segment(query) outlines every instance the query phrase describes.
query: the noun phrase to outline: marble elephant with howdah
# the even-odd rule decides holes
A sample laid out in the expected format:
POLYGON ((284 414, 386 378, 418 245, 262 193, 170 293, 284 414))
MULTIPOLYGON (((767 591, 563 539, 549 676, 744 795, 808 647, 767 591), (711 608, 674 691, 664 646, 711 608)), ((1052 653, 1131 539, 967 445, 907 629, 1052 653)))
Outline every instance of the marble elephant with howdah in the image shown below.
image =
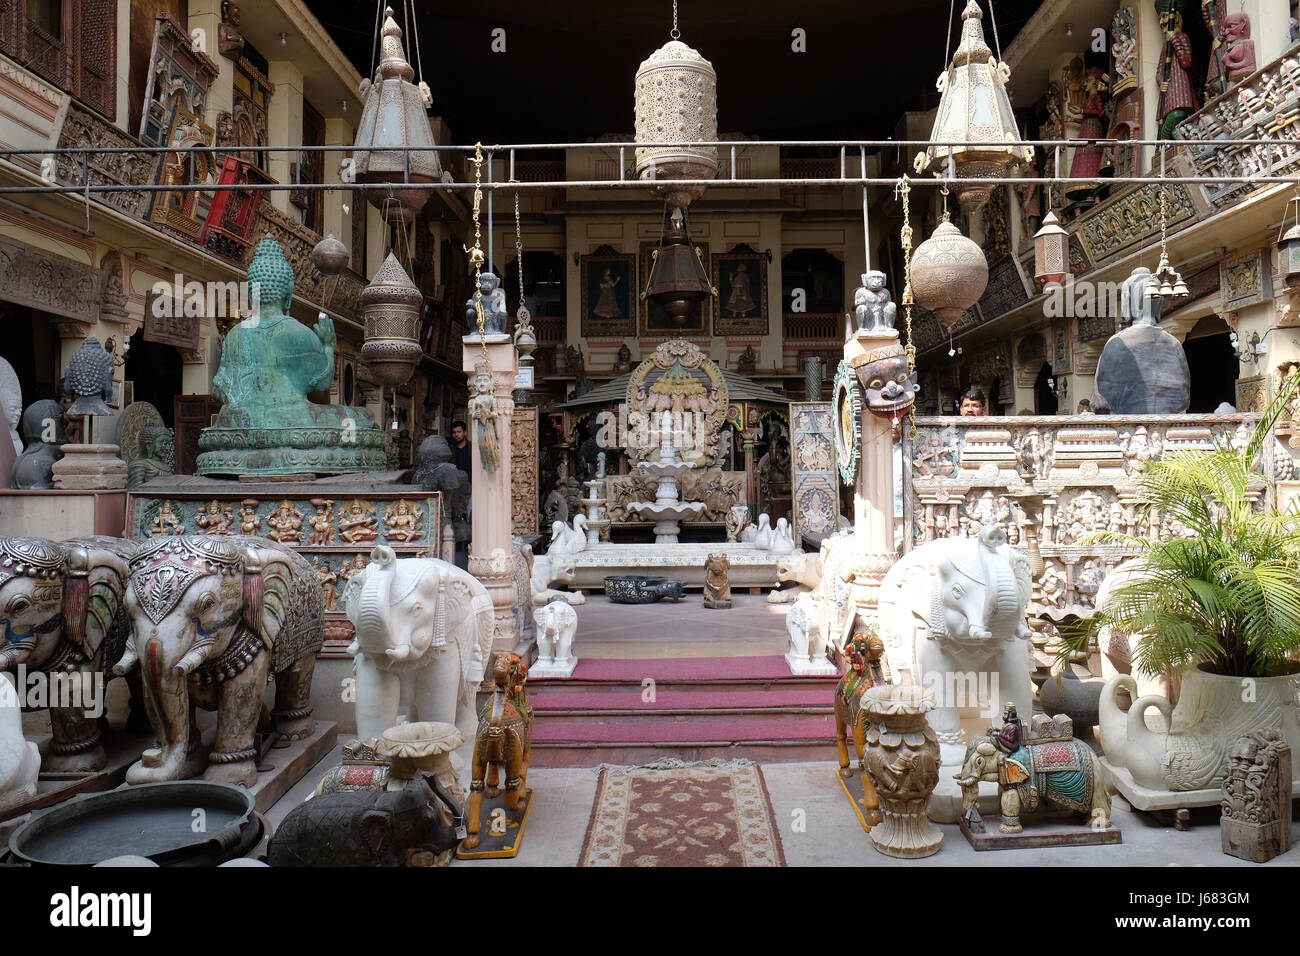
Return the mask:
POLYGON ((470 740, 475 728, 474 696, 490 652, 493 630, 493 604, 485 586, 466 571, 445 561, 429 558, 397 558, 391 547, 375 546, 363 572, 352 577, 345 595, 346 613, 356 630, 351 650, 355 657, 357 734, 363 738, 376 737, 397 723, 400 702, 410 702, 410 719, 454 724, 470 740))
POLYGON ((134 674, 129 661, 123 664, 131 624, 124 603, 129 571, 127 562, 137 550, 136 542, 102 535, 59 542, 33 537, 0 538, 0 670, 43 674, 77 692, 61 702, 49 700, 52 742, 43 767, 48 772, 87 772, 103 769, 107 762, 97 715, 87 716, 86 690, 96 683, 100 696, 113 673, 134 674))
POLYGON ((140 661, 146 708, 158 741, 127 772, 127 782, 142 783, 203 777, 213 781, 253 786, 257 779, 255 734, 272 721, 281 740, 307 739, 315 730, 309 696, 317 653, 323 642, 324 598, 320 583, 309 563, 292 549, 265 538, 185 535, 157 538, 144 542, 129 563, 130 583, 125 600, 134 631, 118 670, 140 661), (194 718, 195 706, 218 712, 215 746, 205 753, 194 718), (272 674, 276 685, 274 710, 265 716, 264 689, 272 674))

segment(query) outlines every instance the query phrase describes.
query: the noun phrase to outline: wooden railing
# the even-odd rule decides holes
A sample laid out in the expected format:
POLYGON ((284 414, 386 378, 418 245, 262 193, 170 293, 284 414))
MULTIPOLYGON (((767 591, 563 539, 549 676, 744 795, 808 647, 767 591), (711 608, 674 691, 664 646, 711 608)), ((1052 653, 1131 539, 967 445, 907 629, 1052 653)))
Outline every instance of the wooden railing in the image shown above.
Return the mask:
POLYGON ((783 335, 785 340, 820 341, 831 339, 838 341, 842 335, 843 316, 835 313, 795 313, 783 315, 783 335))

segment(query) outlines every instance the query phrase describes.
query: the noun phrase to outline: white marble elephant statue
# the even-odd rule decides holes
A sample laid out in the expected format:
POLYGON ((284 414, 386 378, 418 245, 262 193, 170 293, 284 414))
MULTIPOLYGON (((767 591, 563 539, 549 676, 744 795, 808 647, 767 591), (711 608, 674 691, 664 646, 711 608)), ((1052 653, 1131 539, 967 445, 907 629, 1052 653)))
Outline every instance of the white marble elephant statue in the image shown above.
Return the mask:
POLYGON ((990 525, 976 538, 938 539, 908 552, 886 574, 879 595, 878 622, 886 647, 886 661, 894 683, 922 686, 934 693, 937 706, 927 717, 943 745, 961 744, 960 708, 978 706, 995 712, 1003 703, 1014 703, 1020 713, 1031 713, 1030 646, 1025 611, 1031 592, 1031 573, 1028 560, 1009 546, 1002 528, 990 525))
POLYGON ((20 701, 11 676, 0 672, 0 810, 16 806, 36 796, 41 759, 36 744, 26 740, 23 733, 20 701))
POLYGON ((477 726, 475 693, 490 653, 493 633, 493 606, 486 588, 468 572, 442 560, 427 558, 398 558, 390 547, 376 546, 362 574, 352 577, 346 595, 346 614, 356 629, 352 649, 355 656, 357 735, 362 739, 379 736, 397 723, 400 703, 410 703, 409 720, 452 723, 471 741, 477 726))
POLYGON ((572 650, 577 627, 577 614, 573 607, 564 600, 557 599, 533 610, 533 616, 536 626, 538 649, 538 658, 528 673, 534 677, 566 677, 571 675, 578 661, 572 650))

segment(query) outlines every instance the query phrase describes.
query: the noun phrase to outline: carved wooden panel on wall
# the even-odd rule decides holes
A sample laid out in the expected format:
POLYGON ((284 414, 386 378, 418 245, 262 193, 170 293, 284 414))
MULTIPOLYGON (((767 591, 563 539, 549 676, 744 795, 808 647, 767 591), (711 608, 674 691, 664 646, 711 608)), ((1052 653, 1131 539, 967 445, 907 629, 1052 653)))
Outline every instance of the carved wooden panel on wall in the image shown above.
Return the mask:
POLYGON ((511 433, 512 457, 511 484, 512 534, 529 537, 538 533, 539 506, 538 445, 538 409, 534 406, 516 406, 512 412, 511 433))
POLYGON ((791 436, 793 479, 793 508, 795 533, 816 543, 837 530, 839 514, 839 488, 835 446, 832 437, 832 417, 831 404, 826 402, 809 402, 791 404, 791 436))

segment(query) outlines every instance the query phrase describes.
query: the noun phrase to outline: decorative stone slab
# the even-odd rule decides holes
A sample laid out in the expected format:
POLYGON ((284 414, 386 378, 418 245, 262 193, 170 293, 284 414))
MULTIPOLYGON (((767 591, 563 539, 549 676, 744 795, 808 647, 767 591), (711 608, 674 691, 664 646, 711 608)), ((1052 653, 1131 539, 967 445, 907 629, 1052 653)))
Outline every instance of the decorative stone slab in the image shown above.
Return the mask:
POLYGON ((1020 849, 1061 846, 1117 845, 1123 842, 1119 827, 1094 828, 1063 818, 1059 821, 1046 819, 1037 822, 1029 819, 1021 833, 1004 833, 1000 831, 1001 816, 984 816, 984 833, 973 832, 964 815, 959 821, 962 832, 976 851, 1020 849))
POLYGON ((110 444, 64 444, 62 448, 65 456, 52 466, 52 478, 55 489, 64 490, 109 490, 125 488, 127 481, 127 464, 117 456, 120 447, 110 444))
POLYGON ((349 577, 368 563, 371 550, 380 543, 392 548, 399 557, 441 556, 443 519, 440 494, 427 492, 413 486, 380 481, 376 475, 356 475, 308 483, 226 481, 178 476, 150 481, 128 495, 125 536, 141 540, 162 534, 258 535, 277 540, 302 554, 315 568, 325 591, 325 641, 319 656, 345 659, 354 629, 346 617, 343 596, 349 577))
POLYGON ((684 588, 681 581, 660 577, 651 577, 636 575, 609 576, 604 579, 605 593, 612 602, 624 604, 644 604, 655 603, 664 598, 679 600, 684 597, 684 588))
MULTIPOLYGON (((1113 766, 1103 756, 1100 760, 1105 775, 1107 789, 1118 793, 1136 809, 1145 811, 1160 810, 1171 810, 1220 805, 1223 798, 1222 788, 1208 788, 1184 791, 1152 790, 1138 785, 1127 768, 1113 766)), ((1293 797, 1300 794, 1300 780, 1293 779, 1293 797)))
POLYGON ((785 556, 754 548, 750 543, 698 542, 668 545, 650 544, 607 544, 589 545, 582 551, 574 553, 575 579, 571 587, 579 589, 602 588, 605 577, 635 574, 664 577, 682 581, 687 588, 703 588, 705 576, 704 565, 709 554, 725 553, 730 560, 730 581, 732 588, 759 587, 774 588, 778 586, 777 563, 785 556))
POLYGON ((819 544, 823 538, 837 532, 839 516, 838 487, 839 477, 835 446, 832 436, 831 403, 820 402, 792 403, 791 410, 791 437, 793 481, 794 530, 797 535, 805 536, 819 544))

